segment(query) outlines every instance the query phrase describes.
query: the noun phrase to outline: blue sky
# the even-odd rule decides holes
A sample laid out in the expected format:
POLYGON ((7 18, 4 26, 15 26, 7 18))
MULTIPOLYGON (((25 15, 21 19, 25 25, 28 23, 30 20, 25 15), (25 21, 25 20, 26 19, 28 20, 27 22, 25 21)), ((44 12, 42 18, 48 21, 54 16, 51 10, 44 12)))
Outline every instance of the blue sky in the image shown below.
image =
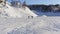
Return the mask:
MULTIPOLYGON (((48 4, 46 5, 51 4, 60 4, 60 0, 19 0, 22 2, 26 1, 26 2, 28 5, 33 4, 48 4)), ((9 1, 10 1, 11 0, 9 0, 9 1)))

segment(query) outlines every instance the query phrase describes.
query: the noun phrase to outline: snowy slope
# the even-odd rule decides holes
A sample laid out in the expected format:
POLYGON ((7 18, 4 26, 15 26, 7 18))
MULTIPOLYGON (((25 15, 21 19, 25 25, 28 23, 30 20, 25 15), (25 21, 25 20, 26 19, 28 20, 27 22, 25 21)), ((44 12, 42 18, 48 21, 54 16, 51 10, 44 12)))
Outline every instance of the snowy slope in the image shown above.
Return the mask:
POLYGON ((16 9, 15 9, 12 7, 8 5, 5 5, 9 8, 5 9, 4 9, 8 14, 9 16, 14 17, 21 17, 21 14, 17 13, 16 9))
POLYGON ((0 8, 1 9, 0 12, 2 11, 2 12, 7 14, 8 17, 14 17, 12 18, 20 17, 24 17, 25 15, 25 17, 29 16, 33 16, 34 17, 39 16, 37 15, 31 11, 28 7, 23 8, 25 9, 21 8, 18 8, 11 6, 8 4, 5 5, 7 6, 2 6, 4 7, 0 8))

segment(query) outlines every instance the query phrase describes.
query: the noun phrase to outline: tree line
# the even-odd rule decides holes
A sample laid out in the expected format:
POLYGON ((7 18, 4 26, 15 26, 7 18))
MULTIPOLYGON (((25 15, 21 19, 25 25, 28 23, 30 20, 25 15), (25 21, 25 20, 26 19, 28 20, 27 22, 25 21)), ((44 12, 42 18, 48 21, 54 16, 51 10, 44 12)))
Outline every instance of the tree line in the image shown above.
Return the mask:
POLYGON ((36 10, 36 9, 39 10, 41 9, 42 12, 60 12, 60 5, 58 4, 54 5, 28 5, 28 7, 32 10, 36 10), (38 8, 39 9, 37 9, 37 8, 38 8))

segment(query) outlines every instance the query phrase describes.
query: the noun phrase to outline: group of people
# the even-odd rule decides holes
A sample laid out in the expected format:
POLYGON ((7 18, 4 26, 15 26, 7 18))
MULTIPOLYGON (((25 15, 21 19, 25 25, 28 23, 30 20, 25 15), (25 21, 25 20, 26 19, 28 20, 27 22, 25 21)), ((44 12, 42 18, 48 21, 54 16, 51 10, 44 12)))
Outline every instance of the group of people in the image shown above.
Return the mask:
POLYGON ((30 18, 33 18, 33 16, 28 16, 28 20, 30 18))

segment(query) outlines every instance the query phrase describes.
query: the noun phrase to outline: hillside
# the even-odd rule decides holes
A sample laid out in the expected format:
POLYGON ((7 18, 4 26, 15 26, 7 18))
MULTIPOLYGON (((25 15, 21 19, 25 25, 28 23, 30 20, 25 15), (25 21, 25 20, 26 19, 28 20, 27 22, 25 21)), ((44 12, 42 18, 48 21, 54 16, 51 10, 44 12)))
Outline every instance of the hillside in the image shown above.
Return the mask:
POLYGON ((39 15, 37 15, 31 11, 28 7, 24 6, 26 7, 24 8, 25 7, 19 8, 9 5, 7 2, 6 6, 3 6, 1 3, 0 8, 0 12, 1 14, 0 15, 7 17, 17 18, 24 17, 32 16, 35 17, 39 15))

